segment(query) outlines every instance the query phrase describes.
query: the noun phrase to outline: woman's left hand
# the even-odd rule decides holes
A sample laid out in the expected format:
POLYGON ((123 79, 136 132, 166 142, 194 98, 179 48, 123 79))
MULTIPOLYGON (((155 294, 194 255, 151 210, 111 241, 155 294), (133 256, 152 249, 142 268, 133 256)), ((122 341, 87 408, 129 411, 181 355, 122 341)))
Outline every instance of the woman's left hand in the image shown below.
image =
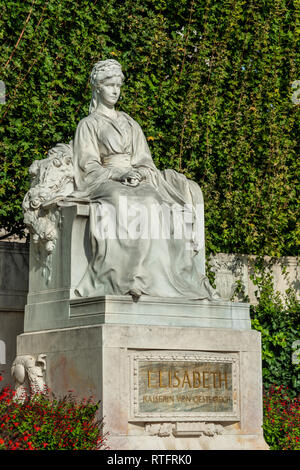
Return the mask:
POLYGON ((137 171, 131 170, 124 174, 120 179, 121 183, 125 185, 132 186, 136 186, 140 183, 143 178, 141 174, 137 171))

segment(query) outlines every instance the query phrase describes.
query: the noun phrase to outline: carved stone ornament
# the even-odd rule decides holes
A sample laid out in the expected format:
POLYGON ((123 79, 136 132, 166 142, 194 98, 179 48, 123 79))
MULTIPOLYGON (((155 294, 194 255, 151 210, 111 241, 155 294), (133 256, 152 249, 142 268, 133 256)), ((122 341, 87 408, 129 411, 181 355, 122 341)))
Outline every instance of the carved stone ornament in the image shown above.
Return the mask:
POLYGON ((146 433, 150 435, 150 436, 154 436, 167 437, 171 435, 174 424, 172 423, 150 423, 146 424, 145 429, 146 433))
POLYGON ((18 401, 24 401, 26 397, 33 396, 40 393, 45 393, 46 384, 45 384, 46 356, 45 354, 41 354, 36 357, 29 355, 17 356, 13 363, 11 370, 11 374, 15 381, 15 394, 14 399, 18 401))
POLYGON ((244 271, 245 261, 243 255, 239 256, 221 253, 210 257, 208 262, 211 270, 215 275, 215 282, 217 291, 219 292, 222 298, 230 300, 236 293, 236 289, 240 283, 241 293, 237 296, 237 300, 242 300, 245 293, 245 286, 244 271))
POLYGON ((57 232, 58 228, 59 213, 54 204, 74 191, 74 175, 72 159, 72 141, 68 144, 58 144, 48 152, 48 157, 43 160, 35 160, 28 170, 32 178, 30 190, 26 194, 23 203, 24 221, 32 234, 32 238, 38 249, 38 257, 47 269, 44 272, 50 274, 49 257, 54 250, 58 234, 57 232))
POLYGON ((197 422, 178 422, 174 423, 167 422, 163 423, 147 423, 145 426, 145 431, 148 435, 152 436, 167 437, 171 436, 172 434, 177 437, 195 436, 196 437, 206 436, 211 437, 222 434, 224 431, 224 426, 220 424, 215 423, 197 422))

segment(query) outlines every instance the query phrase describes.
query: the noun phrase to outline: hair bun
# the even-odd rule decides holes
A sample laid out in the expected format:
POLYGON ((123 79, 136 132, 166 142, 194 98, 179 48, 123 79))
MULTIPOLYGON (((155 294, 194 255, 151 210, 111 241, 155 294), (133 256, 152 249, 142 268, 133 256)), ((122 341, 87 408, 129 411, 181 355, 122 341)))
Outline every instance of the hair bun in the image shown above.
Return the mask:
POLYGON ((100 61, 95 64, 91 72, 90 81, 92 88, 97 88, 102 81, 113 76, 120 76, 124 81, 124 76, 122 72, 122 68, 121 64, 117 61, 113 59, 107 59, 109 60, 100 61))

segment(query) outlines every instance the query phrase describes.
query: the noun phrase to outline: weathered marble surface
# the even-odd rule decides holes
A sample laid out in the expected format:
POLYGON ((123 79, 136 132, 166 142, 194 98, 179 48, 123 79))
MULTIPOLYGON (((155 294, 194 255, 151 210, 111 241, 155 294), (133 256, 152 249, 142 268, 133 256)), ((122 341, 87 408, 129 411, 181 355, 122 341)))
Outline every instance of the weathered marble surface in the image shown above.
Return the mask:
POLYGON ((3 380, 0 384, 2 386, 13 385, 13 381, 10 372, 11 365, 16 355, 16 337, 24 331, 24 309, 28 292, 29 262, 29 249, 28 245, 24 243, 8 242, 0 242, 0 340, 4 346, 5 350, 4 358, 0 358, 0 371, 2 372, 3 380))
POLYGON ((74 389, 79 396, 86 397, 90 394, 101 400, 106 429, 110 432, 108 444, 111 449, 249 449, 267 449, 262 432, 262 394, 260 334, 252 330, 245 331, 213 329, 132 325, 103 325, 70 328, 23 334, 18 337, 18 355, 43 353, 47 355, 46 381, 48 386, 57 393, 62 394, 74 389), (134 415, 135 377, 132 362, 135 356, 143 357, 146 355, 156 361, 166 358, 187 358, 204 355, 225 358, 235 354, 239 375, 235 399, 238 404, 239 415, 231 418, 211 416, 207 413, 205 419, 196 412, 182 413, 176 416, 162 412, 157 416, 138 417, 134 415))
POLYGON ((25 306, 28 291, 29 273, 29 246, 23 243, 9 242, 0 242, 0 311, 23 311, 25 306))

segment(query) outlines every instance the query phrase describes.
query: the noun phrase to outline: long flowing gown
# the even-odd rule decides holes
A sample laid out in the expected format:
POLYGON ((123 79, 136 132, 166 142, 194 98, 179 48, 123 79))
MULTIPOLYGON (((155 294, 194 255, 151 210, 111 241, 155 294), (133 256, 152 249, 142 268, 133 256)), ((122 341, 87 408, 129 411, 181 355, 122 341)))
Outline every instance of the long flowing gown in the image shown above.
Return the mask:
POLYGON ((214 299, 214 292, 207 279, 199 270, 195 238, 186 228, 184 220, 187 211, 193 221, 195 207, 202 202, 202 194, 198 185, 184 176, 172 170, 159 171, 155 166, 145 137, 138 123, 124 112, 118 112, 115 120, 99 112, 95 111, 78 123, 73 145, 75 180, 77 190, 74 194, 90 198, 90 233, 92 256, 86 271, 76 290, 76 294, 80 296, 124 295, 136 292, 155 297, 183 297, 191 299, 214 299), (128 186, 116 180, 118 176, 131 169, 137 170, 145 177, 138 186, 128 186), (169 217, 163 217, 162 207, 169 209, 169 217))

